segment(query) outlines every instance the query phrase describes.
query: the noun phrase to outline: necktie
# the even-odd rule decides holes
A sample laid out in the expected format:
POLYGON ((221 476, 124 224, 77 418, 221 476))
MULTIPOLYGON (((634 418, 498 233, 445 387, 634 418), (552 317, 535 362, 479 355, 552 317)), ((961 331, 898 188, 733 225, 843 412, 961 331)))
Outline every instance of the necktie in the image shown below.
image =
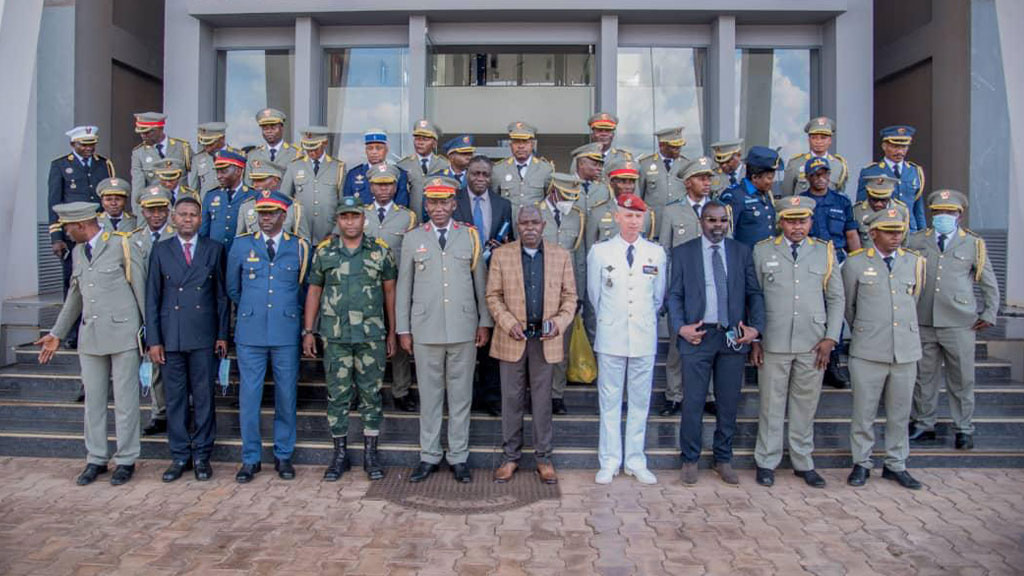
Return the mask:
POLYGON ((524 172, 527 167, 527 165, 523 164, 517 164, 517 168, 520 179, 521 181, 524 177, 524 172))
POLYGON ((700 208, 701 208, 699 204, 692 204, 691 206, 693 209, 699 220, 701 211, 700 208))
POLYGON ((585 181, 582 183, 584 190, 585 193, 589 193, 589 189, 590 183, 589 181, 585 181))
POLYGON ((275 161, 277 151, 275 148, 271 148, 269 151, 270 158, 272 162, 275 161))
POLYGON ((632 267, 634 260, 634 254, 635 248, 632 244, 627 247, 626 259, 629 267, 632 267))
POLYGON ((184 242, 183 245, 184 255, 187 266, 191 266, 192 261, 191 242, 184 242))
POLYGON ((313 160, 313 170, 315 175, 317 175, 320 166, 320 162, 317 158, 317 160, 313 160))
POLYGON ((89 163, 87 159, 81 159, 81 164, 84 170, 88 171, 89 169, 89 163))
POLYGON ((384 220, 386 215, 386 211, 384 207, 379 207, 378 210, 378 218, 380 223, 383 223, 384 220))
POLYGON ((938 244, 940 252, 944 252, 947 239, 947 235, 943 234, 940 234, 938 238, 938 244))
POLYGON ((87 260, 91 262, 92 258, 92 247, 91 243, 85 243, 84 248, 85 253, 87 258, 87 260))
POLYGON ((151 235, 152 240, 151 244, 155 244, 158 242, 160 233, 158 232, 152 232, 151 235))
POLYGON ((898 164, 894 164, 893 167, 893 171, 894 175, 897 179, 901 179, 901 174, 900 165, 898 164))
POLYGON ((485 241, 485 224, 482 207, 482 198, 476 196, 474 199, 473 215, 474 225, 477 229, 477 232, 482 245, 485 241))
POLYGON ((443 251, 446 246, 446 235, 447 229, 438 229, 438 241, 440 246, 443 251))
POLYGON ((712 244, 712 263, 717 303, 718 323, 722 326, 729 326, 729 321, 728 315, 727 276, 724 263, 721 254, 720 245, 712 244))
POLYGON ((561 226, 562 218, 561 212, 557 207, 552 210, 556 223, 556 224, 559 228, 561 226))
POLYGON ((794 262, 797 260, 798 256, 798 251, 799 245, 795 243, 791 244, 791 249, 792 255, 794 262))
POLYGON ((671 169, 672 164, 672 160, 667 158, 666 157, 663 161, 666 171, 668 173, 671 169))
POLYGON ((729 178, 730 186, 736 186, 738 182, 735 173, 730 173, 729 178))
POLYGON ((429 166, 428 168, 429 160, 427 159, 421 159, 421 168, 423 175, 427 175, 429 171, 429 166))
POLYGON ((164 147, 165 146, 161 143, 160 143, 156 145, 156 146, 158 153, 161 158, 165 158, 164 147))
POLYGON ((110 219, 112 227, 116 231, 121 220, 120 216, 116 218, 112 217, 110 219))
POLYGON ((892 271, 893 262, 894 258, 890 255, 883 258, 887 266, 887 267, 890 272, 892 271))
POLYGON ((268 256, 270 260, 274 260, 276 254, 275 243, 272 238, 268 238, 266 242, 268 256))

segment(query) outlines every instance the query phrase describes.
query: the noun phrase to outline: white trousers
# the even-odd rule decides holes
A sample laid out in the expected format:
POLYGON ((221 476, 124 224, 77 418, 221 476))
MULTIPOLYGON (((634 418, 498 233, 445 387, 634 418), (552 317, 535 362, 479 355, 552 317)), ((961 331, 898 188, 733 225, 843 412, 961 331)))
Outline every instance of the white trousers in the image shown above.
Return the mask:
POLYGON ((635 470, 646 469, 646 457, 644 453, 647 419, 650 401, 655 356, 629 357, 597 353, 599 404, 600 408, 599 461, 602 469, 618 469, 623 463, 623 446, 621 428, 623 391, 627 391, 628 401, 625 435, 625 467, 635 470))

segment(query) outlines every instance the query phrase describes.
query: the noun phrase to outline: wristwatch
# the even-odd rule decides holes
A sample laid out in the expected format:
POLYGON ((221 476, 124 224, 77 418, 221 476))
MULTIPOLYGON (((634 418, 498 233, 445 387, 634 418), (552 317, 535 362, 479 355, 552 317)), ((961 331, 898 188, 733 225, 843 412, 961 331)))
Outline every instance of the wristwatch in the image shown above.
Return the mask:
POLYGON ((303 329, 301 333, 303 337, 307 335, 313 335, 316 333, 312 330, 310 329, 303 329))

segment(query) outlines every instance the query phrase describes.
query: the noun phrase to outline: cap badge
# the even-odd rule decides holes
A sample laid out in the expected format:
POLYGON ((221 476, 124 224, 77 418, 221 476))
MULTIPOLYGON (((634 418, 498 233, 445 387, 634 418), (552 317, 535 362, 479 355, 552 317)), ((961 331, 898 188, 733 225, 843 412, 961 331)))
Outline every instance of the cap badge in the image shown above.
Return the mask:
POLYGON ((800 205, 800 197, 796 196, 791 196, 790 201, 791 205, 796 206, 800 205))
POLYGON ((902 127, 901 127, 897 129, 897 133, 901 135, 907 134, 906 133, 906 129, 902 127))
POLYGON ((950 195, 948 191, 944 191, 940 192, 940 197, 945 200, 945 199, 949 199, 950 195))
POLYGON ((892 218, 897 217, 897 212, 895 209, 891 209, 887 211, 887 215, 892 218))

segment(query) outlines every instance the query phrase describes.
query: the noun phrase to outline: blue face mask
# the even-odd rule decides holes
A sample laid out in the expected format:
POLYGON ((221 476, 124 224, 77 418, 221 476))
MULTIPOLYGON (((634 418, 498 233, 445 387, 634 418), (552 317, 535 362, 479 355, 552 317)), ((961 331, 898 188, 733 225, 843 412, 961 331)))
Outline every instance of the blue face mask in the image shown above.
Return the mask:
POLYGON ((957 223, 957 216, 950 214, 938 214, 933 217, 932 223, 933 227, 937 233, 945 235, 951 234, 956 229, 957 223))

